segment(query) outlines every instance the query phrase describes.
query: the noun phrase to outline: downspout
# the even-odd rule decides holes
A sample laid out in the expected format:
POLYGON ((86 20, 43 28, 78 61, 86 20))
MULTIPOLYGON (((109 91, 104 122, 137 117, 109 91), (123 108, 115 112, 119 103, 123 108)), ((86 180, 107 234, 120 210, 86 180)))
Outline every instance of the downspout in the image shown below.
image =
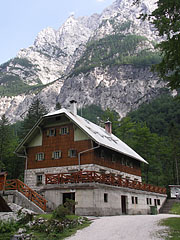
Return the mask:
POLYGON ((85 150, 78 153, 78 160, 79 170, 81 170, 81 154, 85 153, 89 151, 91 151, 100 147, 100 145, 99 144, 98 146, 85 150))
POLYGON ((27 154, 26 147, 24 147, 24 151, 25 155, 20 155, 22 154, 14 153, 18 156, 17 157, 25 158, 25 170, 24 179, 24 183, 26 183, 26 181, 27 175, 26 177, 27 171, 26 172, 27 168, 27 154))

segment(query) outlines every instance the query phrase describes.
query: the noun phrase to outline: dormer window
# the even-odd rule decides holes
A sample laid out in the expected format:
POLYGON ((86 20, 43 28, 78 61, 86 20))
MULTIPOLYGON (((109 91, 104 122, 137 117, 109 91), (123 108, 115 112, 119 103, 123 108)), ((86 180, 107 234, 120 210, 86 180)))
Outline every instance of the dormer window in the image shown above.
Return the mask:
POLYGON ((59 134, 61 135, 65 135, 69 134, 69 128, 67 127, 61 127, 60 130, 59 134))
POLYGON ((38 153, 36 155, 36 161, 40 161, 44 160, 44 153, 42 152, 38 153))
POLYGON ((52 129, 48 129, 47 132, 47 136, 55 136, 56 134, 56 129, 54 128, 50 128, 52 129))

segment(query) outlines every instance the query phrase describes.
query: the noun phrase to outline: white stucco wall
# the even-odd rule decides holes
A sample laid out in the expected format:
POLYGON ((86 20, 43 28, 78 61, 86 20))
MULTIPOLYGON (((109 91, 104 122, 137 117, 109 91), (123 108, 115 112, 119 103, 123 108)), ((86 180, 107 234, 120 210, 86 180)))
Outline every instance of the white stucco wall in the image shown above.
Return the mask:
POLYGON ((54 201, 54 208, 63 203, 62 201, 63 197, 63 193, 74 192, 75 194, 75 200, 77 203, 75 210, 76 214, 79 215, 105 216, 106 215, 121 215, 122 213, 121 196, 126 196, 126 202, 127 214, 133 215, 138 214, 150 214, 150 206, 154 206, 154 199, 159 199, 161 204, 157 206, 158 211, 159 210, 166 198, 166 195, 160 194, 144 191, 126 188, 104 185, 102 184, 92 183, 90 184, 79 184, 79 186, 72 184, 67 184, 60 186, 52 186, 48 187, 48 185, 44 191, 44 196, 49 202, 50 206, 52 206, 52 201, 54 201), (132 204, 132 196, 138 198, 138 203, 132 204), (104 193, 106 193, 108 197, 108 201, 104 203, 104 193), (147 198, 151 198, 151 205, 147 203, 147 198))

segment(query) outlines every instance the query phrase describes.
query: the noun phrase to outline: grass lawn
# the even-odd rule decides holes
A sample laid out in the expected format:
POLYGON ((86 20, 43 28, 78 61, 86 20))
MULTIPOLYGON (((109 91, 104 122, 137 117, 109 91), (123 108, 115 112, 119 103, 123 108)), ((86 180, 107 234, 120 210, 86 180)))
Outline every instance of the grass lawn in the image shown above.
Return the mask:
POLYGON ((180 216, 180 201, 179 203, 175 203, 172 208, 170 212, 174 214, 179 214, 180 216))
POLYGON ((161 224, 165 226, 169 227, 168 235, 166 239, 176 240, 180 240, 180 216, 179 218, 177 217, 173 217, 171 218, 170 218, 162 220, 161 224))

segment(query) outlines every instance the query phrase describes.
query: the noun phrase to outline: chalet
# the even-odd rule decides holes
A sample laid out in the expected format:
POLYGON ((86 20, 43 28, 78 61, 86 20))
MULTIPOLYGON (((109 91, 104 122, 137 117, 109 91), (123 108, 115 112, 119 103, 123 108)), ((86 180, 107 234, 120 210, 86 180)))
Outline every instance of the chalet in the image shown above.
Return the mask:
POLYGON ((25 176, 25 182, 28 186, 37 191, 48 201, 48 206, 52 209, 65 202, 66 198, 74 199, 77 203, 75 210, 76 214, 83 215, 107 215, 130 214, 148 214, 150 210, 150 206, 155 206, 159 209, 166 198, 166 189, 142 183, 140 163, 148 164, 143 158, 127 145, 111 133, 111 122, 107 121, 105 124, 105 129, 77 115, 76 102, 72 101, 70 110, 63 109, 47 114, 41 118, 26 136, 16 150, 16 154, 26 159, 25 176))

